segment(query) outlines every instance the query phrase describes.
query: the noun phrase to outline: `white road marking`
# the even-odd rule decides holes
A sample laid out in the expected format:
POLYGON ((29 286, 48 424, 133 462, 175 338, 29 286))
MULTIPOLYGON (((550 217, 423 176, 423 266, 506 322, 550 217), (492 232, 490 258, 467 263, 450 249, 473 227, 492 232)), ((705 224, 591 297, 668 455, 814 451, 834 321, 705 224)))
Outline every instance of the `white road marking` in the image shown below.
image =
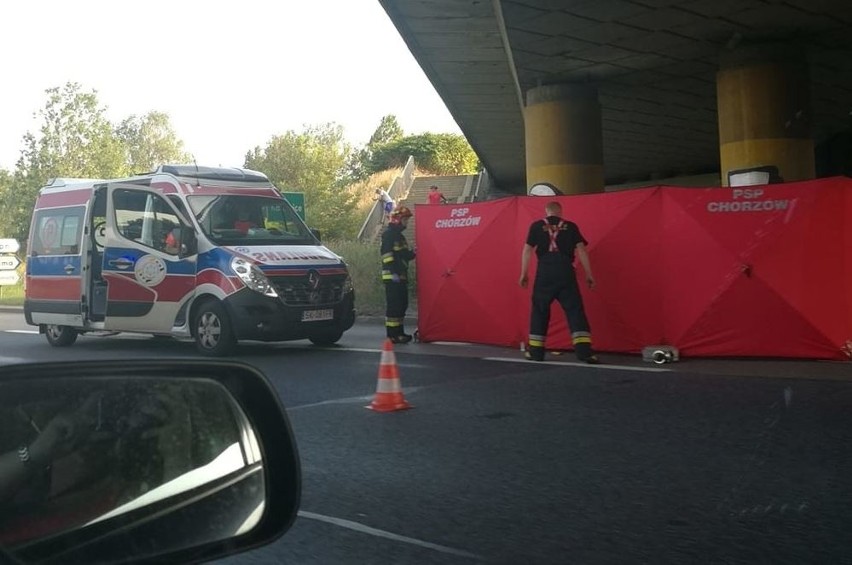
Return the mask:
POLYGON ((297 410, 322 406, 337 404, 342 404, 367 402, 371 399, 373 395, 364 395, 366 396, 351 397, 327 400, 308 404, 298 405, 290 407, 286 407, 286 412, 291 412, 297 410))
POLYGON ((7 364, 13 364, 24 363, 32 360, 22 358, 12 357, 0 356, 0 365, 7 364))
POLYGON ((580 362, 544 361, 533 361, 525 359, 496 357, 485 357, 481 360, 504 362, 556 366, 561 367, 570 366, 605 369, 612 370, 635 371, 659 373, 657 372, 671 372, 671 369, 656 367, 643 367, 627 366, 604 364, 591 365, 586 363, 580 362))
MULTIPOLYGON (((302 409, 338 404, 344 404, 368 402, 374 398, 375 394, 371 394, 362 396, 333 399, 307 404, 293 406, 286 408, 287 412, 302 409)), ((416 392, 426 387, 405 387, 401 389, 404 395, 416 392)))
MULTIPOLYGON (((580 362, 558 361, 548 361, 536 362, 524 359, 499 357, 482 357, 478 359, 486 361, 491 361, 521 363, 532 363, 556 366, 568 366, 587 367, 616 370, 636 371, 657 373, 662 372, 671 372, 671 369, 656 367, 636 367, 604 364, 592 365, 580 362)), ((376 354, 381 354, 383 350, 374 348, 342 347, 324 347, 323 350, 345 352, 358 352, 376 354)), ((295 407, 299 408, 326 404, 343 403, 361 401, 361 396, 352 398, 342 399, 295 407)), ((38 330, 2 330, 7 333, 38 335, 38 330)), ((121 337, 133 339, 146 339, 151 336, 144 334, 134 334, 127 332, 121 337)), ((411 368, 425 368, 429 365, 402 363, 397 362, 397 366, 411 368)))
POLYGON ((327 523, 362 533, 429 549, 443 553, 483 561, 483 557, 469 552, 413 538, 378 529, 356 522, 344 519, 332 517, 301 510, 297 513, 301 517, 327 523))
POLYGON ((320 349, 331 351, 345 351, 370 353, 374 353, 378 354, 382 353, 382 349, 361 348, 349 347, 324 347, 320 349))

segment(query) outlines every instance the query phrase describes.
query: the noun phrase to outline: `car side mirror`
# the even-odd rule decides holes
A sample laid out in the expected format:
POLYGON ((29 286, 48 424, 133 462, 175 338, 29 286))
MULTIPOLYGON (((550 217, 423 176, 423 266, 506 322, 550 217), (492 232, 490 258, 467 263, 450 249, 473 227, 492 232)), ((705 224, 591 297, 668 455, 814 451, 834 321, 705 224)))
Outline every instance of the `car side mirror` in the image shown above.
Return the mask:
POLYGON ((180 257, 187 257, 197 254, 197 239, 195 231, 191 228, 186 226, 180 228, 181 240, 180 257))
POLYGON ((295 520, 300 500, 300 464, 290 424, 274 390, 260 371, 242 363, 182 360, 123 360, 0 366, 0 562, 5 551, 24 563, 187 562, 208 561, 268 543, 283 534, 295 520))
POLYGON ((318 242, 322 242, 321 232, 319 229, 311 228, 311 231, 314 236, 317 240, 318 242))

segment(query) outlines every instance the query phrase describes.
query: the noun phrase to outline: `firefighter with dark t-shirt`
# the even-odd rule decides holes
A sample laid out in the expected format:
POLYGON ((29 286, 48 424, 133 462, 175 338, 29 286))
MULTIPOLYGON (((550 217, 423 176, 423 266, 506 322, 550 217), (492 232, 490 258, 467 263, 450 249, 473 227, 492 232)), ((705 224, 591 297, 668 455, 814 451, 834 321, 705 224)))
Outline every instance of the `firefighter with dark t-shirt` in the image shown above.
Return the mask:
POLYGON ((545 343, 549 322, 551 305, 554 300, 558 301, 565 312, 570 330, 575 353, 579 361, 597 365, 599 361, 592 348, 590 328, 584 309, 574 267, 575 253, 583 267, 588 285, 593 288, 595 283, 586 249, 586 242, 576 224, 561 217, 562 209, 558 202, 552 201, 545 206, 546 217, 531 224, 522 253, 520 287, 526 287, 528 282, 527 272, 531 254, 535 251, 538 261, 533 288, 529 338, 526 355, 529 359, 540 361, 544 359, 545 343))

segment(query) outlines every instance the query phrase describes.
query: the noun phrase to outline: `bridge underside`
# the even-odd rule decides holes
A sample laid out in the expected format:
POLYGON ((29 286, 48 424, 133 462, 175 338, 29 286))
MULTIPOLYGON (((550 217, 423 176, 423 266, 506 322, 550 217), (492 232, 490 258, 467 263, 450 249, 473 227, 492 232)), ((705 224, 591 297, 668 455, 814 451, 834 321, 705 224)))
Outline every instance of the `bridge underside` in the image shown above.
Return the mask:
MULTIPOLYGON (((483 162, 497 186, 521 194, 528 188, 529 131, 524 131, 528 92, 544 85, 582 85, 595 89, 600 107, 599 135, 602 145, 603 182, 608 184, 721 171, 720 153, 727 142, 752 142, 766 135, 799 141, 805 134, 816 151, 815 175, 837 173, 838 139, 850 131, 852 106, 852 3, 847 0, 435 0, 379 0, 483 162), (805 105, 771 99, 745 100, 743 111, 735 102, 719 101, 720 73, 727 61, 756 46, 770 53, 776 44, 798 55, 804 63, 805 105), (772 126, 745 133, 743 139, 725 139, 725 132, 751 120, 749 107, 756 111, 765 106, 773 106, 772 126)), ((752 76, 746 90, 760 88, 760 76, 752 76)))

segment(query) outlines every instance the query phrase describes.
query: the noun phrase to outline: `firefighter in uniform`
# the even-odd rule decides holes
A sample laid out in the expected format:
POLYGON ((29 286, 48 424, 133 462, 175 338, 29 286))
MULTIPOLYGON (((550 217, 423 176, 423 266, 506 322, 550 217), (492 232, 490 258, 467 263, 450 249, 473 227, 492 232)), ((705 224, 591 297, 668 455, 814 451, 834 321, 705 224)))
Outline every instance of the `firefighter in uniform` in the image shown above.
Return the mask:
POLYGON ((537 256, 538 264, 533 289, 529 340, 526 357, 541 362, 544 358, 544 348, 549 322, 552 301, 557 300, 565 311, 576 356, 581 361, 595 365, 600 362, 592 349, 590 327, 586 317, 574 267, 575 253, 583 267, 589 288, 594 288, 595 283, 585 245, 587 244, 576 224, 561 218, 561 205, 554 201, 545 205, 546 217, 533 223, 530 227, 522 254, 520 286, 526 288, 528 280, 527 273, 530 256, 534 250, 537 256))
POLYGON ((409 262, 415 259, 415 253, 409 249, 407 241, 402 232, 407 228, 408 219, 412 216, 412 212, 406 206, 399 206, 391 212, 388 226, 383 233, 381 242, 382 278, 384 284, 386 297, 386 327, 387 337, 397 344, 407 343, 412 340, 412 336, 404 332, 404 319, 408 304, 408 281, 407 274, 409 262))

